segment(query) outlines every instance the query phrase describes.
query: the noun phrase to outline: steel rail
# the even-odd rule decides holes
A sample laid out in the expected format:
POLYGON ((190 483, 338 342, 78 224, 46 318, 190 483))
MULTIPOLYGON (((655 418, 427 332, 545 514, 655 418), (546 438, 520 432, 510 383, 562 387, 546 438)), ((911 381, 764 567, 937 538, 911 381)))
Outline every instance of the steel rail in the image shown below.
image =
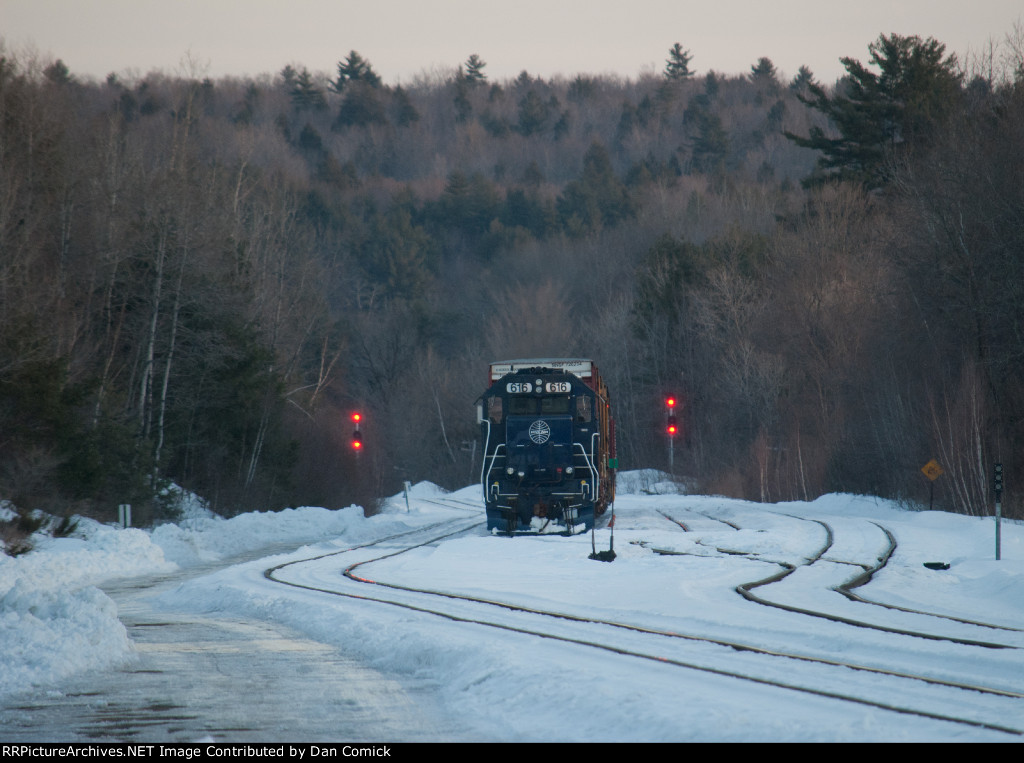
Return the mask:
MULTIPOLYGON (((736 592, 753 603, 857 627, 934 641, 940 641, 993 649, 1018 649, 1022 647, 989 641, 917 631, 879 624, 844 616, 772 601, 751 593, 754 589, 776 583, 787 577, 800 567, 783 563, 783 570, 764 579, 741 584, 735 588, 736 592)), ((816 523, 826 530, 826 543, 804 566, 809 566, 821 560, 833 544, 833 530, 828 524, 820 520, 779 513, 778 515, 816 523)), ((868 571, 869 577, 885 566, 895 549, 895 540, 891 533, 886 533, 892 542, 876 565, 868 571)), ((915 614, 991 628, 999 627, 982 623, 974 623, 943 614, 918 610, 915 614)), ((832 589, 847 596, 840 585, 832 589)), ((861 580, 860 585, 868 581, 859 576, 853 580, 861 580)), ((867 605, 875 602, 865 601, 867 605)), ((884 531, 883 527, 873 523, 884 531)))
MULTIPOLYGON (((264 572, 265 577, 280 584, 326 594, 385 604, 440 617, 456 622, 479 625, 531 636, 591 647, 613 653, 756 683, 920 717, 966 725, 1024 737, 1024 730, 987 722, 905 707, 866 698, 774 680, 626 648, 610 644, 461 615, 415 604, 283 580, 274 575, 285 567, 338 555, 451 523, 447 522, 399 534, 348 549, 276 565, 264 572)), ((425 541, 350 565, 343 574, 355 582, 421 595, 464 601, 519 612, 587 624, 602 625, 634 632, 718 645, 736 650, 848 669, 1014 699, 1024 698, 1020 693, 817 657, 767 649, 746 644, 641 626, 527 607, 510 603, 442 591, 405 586, 357 576, 352 571, 359 567, 394 556, 474 529, 480 523, 434 536, 425 541)))

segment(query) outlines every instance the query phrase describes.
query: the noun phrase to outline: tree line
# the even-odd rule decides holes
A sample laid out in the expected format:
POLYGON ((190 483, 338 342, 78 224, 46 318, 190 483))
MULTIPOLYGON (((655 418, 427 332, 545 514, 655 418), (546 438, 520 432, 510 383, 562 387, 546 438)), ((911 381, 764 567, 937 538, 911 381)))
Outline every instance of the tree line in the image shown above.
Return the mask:
POLYGON ((289 66, 272 76, 212 80, 192 71, 98 82, 78 77, 65 65, 0 52, 0 495, 20 509, 109 516, 119 502, 145 507, 154 520, 170 515, 166 487, 173 482, 206 497, 220 513, 308 504, 339 507, 395 492, 406 479, 463 487, 480 473, 473 402, 486 385, 487 362, 505 357, 587 356, 598 362, 614 396, 621 467, 667 466, 663 397, 673 393, 682 403, 673 468, 698 490, 767 501, 807 499, 838 490, 916 501, 928 494, 920 467, 934 457, 946 472, 935 485, 941 508, 986 514, 992 464, 1004 463, 1009 514, 1022 511, 1012 486, 1023 473, 1024 343, 1024 69, 1019 34, 1010 34, 987 61, 961 62, 935 40, 884 35, 870 45, 868 63, 845 57, 846 76, 829 86, 804 68, 786 82, 766 57, 740 75, 695 72, 691 54, 676 43, 662 72, 628 80, 606 76, 491 81, 478 54, 453 70, 391 87, 353 50, 330 75, 289 66), (362 412, 365 448, 357 457, 349 450, 350 412, 362 412))

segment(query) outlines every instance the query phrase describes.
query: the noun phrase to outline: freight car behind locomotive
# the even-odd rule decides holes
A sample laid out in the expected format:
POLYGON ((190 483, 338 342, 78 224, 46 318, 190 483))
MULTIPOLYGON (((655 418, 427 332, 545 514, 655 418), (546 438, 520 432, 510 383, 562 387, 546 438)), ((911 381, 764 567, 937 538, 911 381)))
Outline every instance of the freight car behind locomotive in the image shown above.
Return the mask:
POLYGON ((592 527, 614 499, 616 462, 614 429, 609 394, 595 364, 587 359, 562 359, 542 358, 494 362, 490 364, 489 387, 478 401, 477 417, 480 424, 483 458, 481 481, 486 508, 488 531, 509 533, 562 531, 570 534, 592 527))

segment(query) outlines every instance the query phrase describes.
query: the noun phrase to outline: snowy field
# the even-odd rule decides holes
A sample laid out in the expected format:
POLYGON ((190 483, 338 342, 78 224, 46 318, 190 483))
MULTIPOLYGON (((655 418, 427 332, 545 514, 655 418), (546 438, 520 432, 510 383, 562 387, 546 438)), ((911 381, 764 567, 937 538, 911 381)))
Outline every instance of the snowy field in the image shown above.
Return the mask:
MULTIPOLYGON (((381 515, 365 519, 357 506, 336 512, 313 507, 217 519, 195 508, 183 521, 149 530, 119 529, 83 519, 74 538, 34 537, 35 550, 18 558, 0 557, 0 702, 27 688, 54 693, 72 676, 133 660, 133 645, 103 584, 205 566, 212 571, 189 578, 156 602, 170 611, 227 612, 287 624, 392 676, 429 677, 448 712, 471 721, 476 738, 510 741, 1020 741, 1020 737, 737 679, 735 673, 924 707, 937 715, 1002 713, 996 724, 1024 730, 1024 699, 988 703, 954 689, 891 688, 879 675, 742 652, 703 642, 614 633, 604 626, 528 621, 570 639, 595 638, 713 668, 695 671, 477 624, 465 624, 376 602, 324 595, 273 583, 262 574, 268 566, 321 556, 320 562, 283 568, 279 574, 300 585, 357 585, 341 579, 344 549, 403 531, 473 515, 465 503, 480 503, 478 486, 446 495, 422 483, 409 496, 390 499, 381 515), (226 567, 224 562, 247 552, 281 548, 288 542, 296 551, 226 567), (465 502, 448 507, 432 502, 440 497, 465 502)), ((908 512, 880 499, 833 494, 809 503, 759 504, 716 497, 675 495, 670 485, 624 474, 615 506, 615 562, 590 561, 591 535, 506 539, 481 530, 367 565, 359 574, 396 585, 450 592, 682 634, 927 675, 1021 693, 1024 687, 1024 524, 1003 521, 1002 561, 994 561, 994 521, 936 512, 908 512), (833 590, 875 564, 890 545, 886 529, 898 545, 886 567, 856 594, 871 601, 1001 625, 990 639, 1021 648, 997 650, 877 632, 744 600, 735 587, 795 568, 781 583, 751 590, 765 601, 853 618, 866 616, 890 626, 975 638, 977 627, 849 601, 833 590), (934 561, 950 564, 938 572, 923 565, 934 561)), ((595 535, 599 551, 610 545, 607 527, 595 535)), ((500 619, 512 615, 479 613, 472 617, 500 619)))

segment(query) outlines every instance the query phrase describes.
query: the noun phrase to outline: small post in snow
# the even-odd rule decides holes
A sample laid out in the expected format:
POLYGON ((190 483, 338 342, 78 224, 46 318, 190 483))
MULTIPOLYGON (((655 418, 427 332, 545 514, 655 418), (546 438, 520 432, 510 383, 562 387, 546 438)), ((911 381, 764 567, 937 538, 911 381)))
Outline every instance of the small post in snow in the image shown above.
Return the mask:
POLYGON ((404 493, 407 513, 410 513, 409 494, 409 490, 411 489, 411 485, 410 481, 404 481, 404 493))
POLYGON ((119 504, 118 508, 119 516, 119 522, 123 528, 127 528, 131 526, 131 504, 119 504))
POLYGON ((1003 487, 1002 463, 995 463, 994 468, 993 490, 995 497, 995 560, 1001 560, 1001 498, 1003 487))

